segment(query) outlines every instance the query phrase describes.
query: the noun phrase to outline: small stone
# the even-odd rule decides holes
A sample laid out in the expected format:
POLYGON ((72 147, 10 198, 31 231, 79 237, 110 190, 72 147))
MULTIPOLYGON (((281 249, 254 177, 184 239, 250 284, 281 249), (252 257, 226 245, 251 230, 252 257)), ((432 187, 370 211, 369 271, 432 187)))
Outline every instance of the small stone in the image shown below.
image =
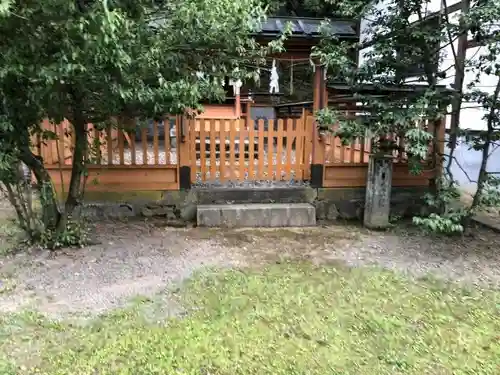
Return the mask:
POLYGON ((167 216, 173 210, 167 207, 159 207, 153 210, 152 211, 154 216, 167 216))
POLYGON ((149 202, 146 204, 146 208, 148 208, 152 210, 158 209, 163 207, 162 206, 160 203, 156 202, 149 202))
POLYGON ((335 205, 334 204, 330 204, 327 211, 326 218, 328 220, 333 221, 338 219, 339 213, 335 205))
POLYGON ((141 214, 145 217, 147 217, 149 218, 154 216, 154 214, 153 210, 147 207, 143 207, 141 210, 141 214))
POLYGON ((196 220, 197 210, 197 205, 194 203, 187 203, 187 204, 182 207, 181 206, 180 215, 181 219, 187 222, 191 222, 196 220))
POLYGON ((180 220, 172 219, 174 220, 167 220, 166 225, 166 226, 178 228, 182 228, 186 226, 186 223, 180 220))

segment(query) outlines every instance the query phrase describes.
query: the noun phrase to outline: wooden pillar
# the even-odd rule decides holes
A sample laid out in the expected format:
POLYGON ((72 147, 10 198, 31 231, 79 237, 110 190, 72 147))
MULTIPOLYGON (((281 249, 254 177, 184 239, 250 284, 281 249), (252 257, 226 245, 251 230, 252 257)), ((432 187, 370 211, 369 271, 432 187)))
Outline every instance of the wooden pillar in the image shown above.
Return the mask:
POLYGON ((191 146, 189 124, 195 120, 179 114, 176 118, 177 155, 179 188, 183 190, 191 189, 191 175, 190 144, 191 146))
MULTIPOLYGON (((319 188, 323 185, 324 166, 325 154, 325 147, 324 142, 321 141, 316 122, 314 124, 310 130, 312 133, 312 154, 311 177, 311 186, 319 188)), ((326 91, 325 68, 319 65, 315 65, 313 88, 313 111, 315 112, 326 107, 326 91)))
POLYGON ((237 93, 235 97, 235 115, 238 119, 241 115, 241 97, 239 93, 237 93))

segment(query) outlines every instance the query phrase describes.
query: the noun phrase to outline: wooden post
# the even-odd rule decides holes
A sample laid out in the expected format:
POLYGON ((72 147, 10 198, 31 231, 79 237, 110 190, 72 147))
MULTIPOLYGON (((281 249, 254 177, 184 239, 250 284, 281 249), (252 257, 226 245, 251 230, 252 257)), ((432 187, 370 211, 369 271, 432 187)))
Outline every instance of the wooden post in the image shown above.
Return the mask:
MULTIPOLYGON (((307 129, 312 132, 312 153, 311 176, 311 186, 317 188, 322 187, 323 183, 324 165, 325 155, 324 144, 320 140, 318 129, 315 120, 312 127, 312 129, 307 129)), ((325 80, 325 68, 319 65, 315 65, 313 92, 313 107, 314 113, 319 110, 325 107, 325 87, 326 89, 325 80)))
POLYGON ((178 175, 179 187, 180 189, 185 190, 190 189, 191 185, 191 175, 190 144, 190 124, 196 120, 192 119, 189 119, 184 116, 177 115, 176 118, 176 128, 177 150, 178 175))
POLYGON ((241 115, 241 97, 239 93, 238 92, 235 96, 235 115, 238 119, 241 115))

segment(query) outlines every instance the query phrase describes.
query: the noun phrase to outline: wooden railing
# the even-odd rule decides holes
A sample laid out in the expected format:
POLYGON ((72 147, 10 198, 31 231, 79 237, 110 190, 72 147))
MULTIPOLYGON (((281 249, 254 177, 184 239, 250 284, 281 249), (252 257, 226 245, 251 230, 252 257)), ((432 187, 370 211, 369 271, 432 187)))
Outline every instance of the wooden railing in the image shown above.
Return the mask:
MULTIPOLYGON (((177 137, 175 119, 168 118, 162 121, 152 121, 148 127, 134 128, 126 130, 110 126, 103 130, 99 130, 91 124, 87 125, 88 148, 88 164, 95 165, 132 165, 136 166, 149 165, 176 165, 177 161, 175 149, 177 137), (174 134, 170 134, 170 120, 174 121, 174 134)), ((35 149, 42 155, 46 165, 71 165, 74 146, 74 138, 72 126, 69 122, 65 121, 57 125, 45 121, 42 126, 46 130, 54 132, 58 138, 53 141, 46 141, 40 144, 38 139, 35 149)))
POLYGON ((311 152, 311 132, 306 130, 304 118, 299 119, 289 119, 249 121, 242 119, 196 119, 189 122, 191 173, 191 181, 264 180, 300 180, 307 179, 309 175, 311 152))
MULTIPOLYGON (((373 140, 368 137, 356 139, 344 146, 338 137, 331 135, 320 136, 316 131, 314 117, 304 112, 302 117, 264 121, 256 121, 245 119, 182 119, 178 117, 167 117, 162 121, 152 121, 147 124, 126 123, 100 130, 89 123, 87 130, 89 148, 88 161, 89 179, 96 180, 98 184, 88 184, 86 189, 112 191, 143 190, 179 190, 180 169, 190 167, 191 183, 219 181, 270 180, 274 181, 311 180, 311 164, 323 165, 323 187, 365 187, 368 160, 373 140)), ((34 148, 42 157, 57 186, 65 187, 69 182, 74 144, 73 129, 67 121, 57 125, 45 121, 42 125, 44 129, 56 133, 58 140, 34 141, 34 148)), ((393 186, 413 186, 426 185, 435 173, 431 166, 423 175, 414 176, 409 173, 402 137, 392 136, 399 149, 394 151, 395 168, 393 186)), ((441 127, 444 133, 444 123, 441 127)))
MULTIPOLYGON (((367 166, 373 143, 380 140, 368 137, 364 138, 357 138, 345 145, 342 145, 340 138, 328 134, 322 137, 322 142, 324 146, 324 163, 323 186, 328 187, 362 187, 366 185, 367 170, 367 166)), ((434 177, 440 171, 431 165, 430 157, 432 146, 430 146, 428 156, 422 161, 424 168, 423 173, 416 175, 410 173, 408 163, 408 157, 405 151, 404 139, 401 135, 395 134, 388 134, 385 138, 390 141, 396 146, 392 153, 394 163, 393 176, 393 186, 428 186, 430 178, 434 177)), ((428 132, 432 132, 432 125, 427 121, 423 121, 415 126, 427 129, 428 132)), ((438 137, 444 139, 445 120, 440 125, 439 133, 438 137)), ((441 149, 445 144, 440 144, 441 149)))
MULTIPOLYGON (((88 179, 94 183, 86 185, 88 190, 159 190, 178 189, 178 163, 176 143, 179 125, 176 118, 167 118, 162 121, 153 121, 147 126, 137 127, 135 123, 121 124, 110 126, 103 130, 99 130, 91 124, 87 125, 88 150, 87 159, 88 179), (174 130, 171 135, 170 128, 171 122, 174 130)), ((43 157, 44 163, 54 179, 56 186, 62 189, 69 183, 74 145, 74 134, 71 124, 66 121, 56 125, 44 120, 42 129, 56 133, 57 139, 43 141, 38 138, 34 140, 34 150, 43 157)))

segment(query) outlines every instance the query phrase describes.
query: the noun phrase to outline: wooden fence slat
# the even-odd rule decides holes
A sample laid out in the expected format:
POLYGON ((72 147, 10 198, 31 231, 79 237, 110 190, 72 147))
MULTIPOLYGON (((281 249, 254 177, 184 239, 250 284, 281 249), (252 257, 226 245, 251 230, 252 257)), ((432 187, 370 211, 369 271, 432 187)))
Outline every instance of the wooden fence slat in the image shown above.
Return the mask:
POLYGON ((265 160, 264 139, 264 120, 261 119, 257 121, 258 127, 258 135, 257 133, 258 141, 258 161, 257 180, 263 180, 264 178, 264 164, 265 160))
POLYGON ((283 153, 283 136, 284 128, 283 119, 278 119, 277 135, 276 140, 277 138, 277 145, 276 166, 276 180, 281 181, 282 179, 282 175, 283 153))
POLYGON ((131 163, 132 165, 136 165, 136 138, 135 131, 131 131, 130 136, 130 145, 131 159, 131 163))
POLYGON ((200 119, 200 164, 201 181, 206 181, 207 168, 206 163, 206 127, 205 129, 206 124, 204 119, 200 119))
POLYGON ((142 164, 145 165, 149 164, 148 157, 148 147, 147 134, 147 130, 144 126, 141 130, 142 151, 143 155, 142 156, 142 164))
POLYGON ((210 178, 211 182, 216 180, 217 172, 217 168, 216 145, 216 135, 220 138, 216 128, 216 120, 212 119, 209 124, 210 128, 210 157, 209 161, 210 165, 210 178))
POLYGON ((303 180, 303 168, 302 164, 303 154, 304 149, 303 148, 304 138, 305 134, 303 130, 304 120, 303 116, 295 121, 295 162, 293 166, 294 172, 291 173, 291 177, 293 177, 297 180, 303 180))
POLYGON ((311 175, 310 170, 310 166, 312 162, 312 157, 313 127, 317 125, 315 125, 314 116, 310 115, 305 118, 304 130, 305 132, 305 143, 304 166, 305 169, 304 174, 304 179, 310 179, 311 175))
POLYGON ((236 165, 235 160, 235 153, 236 125, 236 121, 234 120, 230 120, 230 152, 229 156, 230 160, 229 169, 230 167, 231 180, 235 179, 236 180, 238 176, 237 175, 236 165))
POLYGON ((340 163, 345 163, 345 146, 339 138, 339 143, 341 148, 340 149, 340 163))
POLYGON ((220 120, 220 126, 219 131, 220 129, 219 148, 219 158, 220 162, 219 167, 219 175, 220 181, 224 181, 228 178, 231 178, 227 174, 228 169, 226 167, 226 141, 227 135, 226 130, 227 124, 227 120, 220 120))
POLYGON ((106 142, 108 163, 106 164, 110 165, 114 164, 113 161, 113 149, 112 130, 112 125, 109 125, 106 130, 107 132, 107 140, 106 142))
MULTIPOLYGON (((284 178, 286 180, 290 180, 292 177, 291 172, 294 164, 292 160, 292 147, 295 141, 296 145, 298 120, 296 119, 287 119, 286 132, 286 156, 285 161, 286 159, 284 178)), ((297 157, 295 154, 295 158, 297 157)))
POLYGON ((354 139, 351 139, 350 150, 350 154, 349 161, 350 163, 354 163, 355 154, 356 142, 356 138, 352 138, 354 139))
MULTIPOLYGON (((197 181, 197 176, 200 170, 198 166, 199 157, 198 155, 196 139, 201 139, 199 133, 196 128, 196 120, 190 119, 184 119, 187 123, 187 129, 189 136, 188 138, 190 154, 191 174, 191 181, 197 181)), ((177 151, 178 153, 177 158, 177 162, 179 162, 179 151, 181 146, 179 136, 178 139, 177 151)))
POLYGON ((117 134, 118 138, 119 159, 119 163, 120 165, 124 165, 124 135, 123 130, 119 129, 117 134))
POLYGON ((95 152, 96 156, 96 164, 101 164, 102 162, 102 148, 101 137, 101 133, 98 129, 94 127, 93 130, 93 138, 92 147, 96 148, 95 152))
POLYGON ((365 156, 366 138, 364 137, 362 138, 361 139, 360 156, 360 161, 361 163, 365 163, 365 156))
POLYGON ((239 126, 239 181, 244 181, 245 179, 245 146, 245 134, 246 132, 244 126, 242 126, 242 121, 244 120, 239 119, 238 121, 237 119, 239 126))
POLYGON ((267 175, 267 179, 272 180, 274 180, 273 172, 274 168, 273 164, 274 148, 274 127, 275 121, 273 120, 269 120, 267 141, 268 139, 267 148, 267 156, 268 162, 267 175))
POLYGON ((56 126, 58 138, 58 155, 59 161, 57 162, 62 164, 62 165, 66 164, 65 145, 66 138, 65 133, 65 128, 67 127, 67 123, 65 120, 64 122, 56 126))
MULTIPOLYGON (((170 118, 165 119, 164 138, 164 147, 165 159, 164 164, 169 165, 167 164, 171 164, 171 148, 170 127, 170 118)), ((177 116, 175 119, 174 129, 176 129, 177 125, 177 116)))
POLYGON ((159 163, 159 138, 158 121, 154 120, 153 123, 153 149, 154 161, 154 165, 158 165, 159 163))
POLYGON ((248 161, 248 178, 249 180, 253 180, 254 178, 255 160, 254 156, 255 152, 255 123, 251 118, 248 122, 249 132, 248 138, 249 142, 248 161))

